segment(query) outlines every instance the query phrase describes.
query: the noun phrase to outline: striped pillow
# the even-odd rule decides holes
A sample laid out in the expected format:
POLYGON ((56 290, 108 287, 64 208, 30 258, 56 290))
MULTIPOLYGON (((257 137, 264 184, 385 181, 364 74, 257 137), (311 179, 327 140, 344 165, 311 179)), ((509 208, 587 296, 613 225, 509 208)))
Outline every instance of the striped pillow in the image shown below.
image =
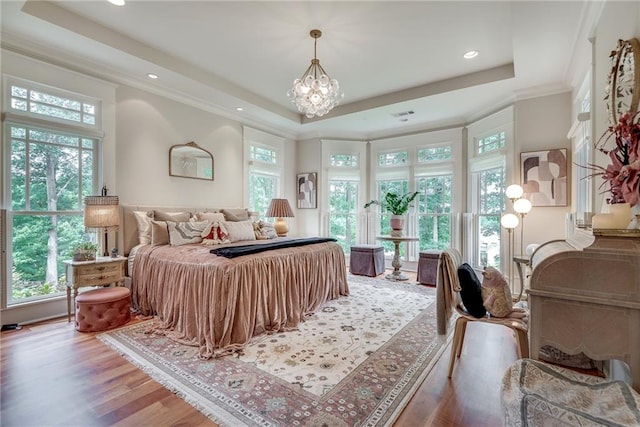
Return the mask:
POLYGON ((172 222, 168 221, 167 226, 169 233, 169 243, 173 246, 178 246, 193 243, 198 243, 202 242, 201 234, 205 228, 209 223, 208 221, 196 222, 189 221, 185 222, 172 222))

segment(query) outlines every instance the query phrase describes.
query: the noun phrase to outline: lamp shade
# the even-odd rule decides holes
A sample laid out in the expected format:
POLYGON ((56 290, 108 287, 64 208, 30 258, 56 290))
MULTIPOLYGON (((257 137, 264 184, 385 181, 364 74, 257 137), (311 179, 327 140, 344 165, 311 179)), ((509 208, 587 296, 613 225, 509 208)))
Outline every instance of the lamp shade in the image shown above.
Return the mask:
POLYGON ((294 215, 290 205, 287 199, 281 199, 275 198, 272 199, 265 215, 267 217, 274 217, 278 218, 287 217, 294 217, 294 215))
POLYGON ((524 190, 521 186, 517 184, 513 184, 513 185, 508 186, 505 191, 506 197, 512 200, 519 199, 524 194, 524 190))
POLYGON ((85 203, 84 224, 86 228, 91 228, 105 230, 110 230, 117 229, 119 225, 119 200, 117 196, 89 196, 85 198, 85 203))
POLYGON ((505 228, 509 229, 513 229, 517 227, 519 223, 519 220, 517 216, 513 214, 509 213, 507 213, 501 217, 501 225, 505 228))
POLYGON ((531 211, 532 207, 532 204, 530 200, 522 198, 520 198, 514 202, 513 209, 518 213, 522 215, 526 214, 531 211))
POLYGON ((285 237, 289 231, 288 226, 283 217, 294 217, 293 212, 287 199, 277 199, 272 199, 265 215, 267 217, 275 217, 274 227, 276 234, 280 237, 285 237))

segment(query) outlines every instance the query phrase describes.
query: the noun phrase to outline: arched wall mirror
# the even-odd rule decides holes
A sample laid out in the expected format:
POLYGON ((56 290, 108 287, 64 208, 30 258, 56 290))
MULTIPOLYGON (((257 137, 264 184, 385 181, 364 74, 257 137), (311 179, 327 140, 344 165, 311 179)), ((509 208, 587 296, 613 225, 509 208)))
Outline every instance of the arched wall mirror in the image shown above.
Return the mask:
POLYGON ((214 160, 212 154, 201 148, 194 142, 190 142, 186 144, 175 145, 170 148, 169 159, 169 175, 172 176, 197 179, 214 180, 214 160))

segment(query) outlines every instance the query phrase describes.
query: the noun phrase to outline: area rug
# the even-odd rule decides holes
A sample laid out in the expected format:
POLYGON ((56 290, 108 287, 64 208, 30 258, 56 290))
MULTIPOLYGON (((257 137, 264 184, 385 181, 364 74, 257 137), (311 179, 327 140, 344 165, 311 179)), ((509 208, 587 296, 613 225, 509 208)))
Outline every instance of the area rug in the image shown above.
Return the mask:
POLYGON ((199 360, 197 348, 175 342, 164 334, 157 318, 98 335, 101 340, 215 422, 222 426, 379 426, 392 424, 435 363, 445 347, 448 338, 436 334, 435 289, 418 285, 349 275, 350 296, 326 303, 316 312, 299 325, 299 330, 253 338, 242 354, 207 360, 199 360))

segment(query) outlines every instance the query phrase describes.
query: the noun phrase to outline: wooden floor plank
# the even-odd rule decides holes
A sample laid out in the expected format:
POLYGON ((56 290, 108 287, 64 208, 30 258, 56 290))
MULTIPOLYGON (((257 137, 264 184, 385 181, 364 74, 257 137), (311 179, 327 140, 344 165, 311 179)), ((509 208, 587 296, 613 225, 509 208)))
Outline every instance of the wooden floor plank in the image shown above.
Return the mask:
MULTIPOLYGON (((91 333, 80 333, 64 318, 27 326, 19 330, 2 332, 0 339, 1 357, 0 420, 1 426, 146 426, 216 426, 213 422, 106 346, 91 333)), ((515 341, 507 327, 470 322, 461 358, 456 363, 452 379, 447 378, 450 344, 394 424, 398 426, 470 426, 477 427, 502 425, 502 418, 499 403, 501 379, 506 368, 516 360, 515 341)))

